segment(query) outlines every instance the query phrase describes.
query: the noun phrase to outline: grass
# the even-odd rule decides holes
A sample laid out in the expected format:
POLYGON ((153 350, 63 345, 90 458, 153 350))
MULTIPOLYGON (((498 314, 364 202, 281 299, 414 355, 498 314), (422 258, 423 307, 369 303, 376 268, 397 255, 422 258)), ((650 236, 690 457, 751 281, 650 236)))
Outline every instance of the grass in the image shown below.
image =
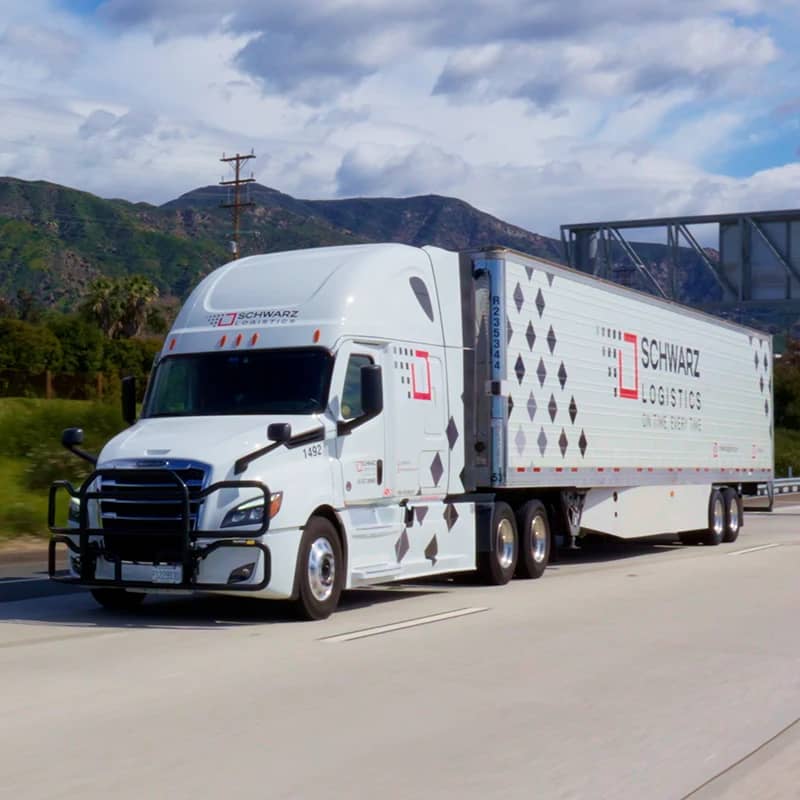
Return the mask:
POLYGON ((79 484, 88 473, 90 465, 65 450, 60 443, 62 429, 69 427, 82 427, 86 435, 83 447, 90 452, 98 452, 103 443, 124 427, 118 407, 97 402, 14 398, 0 398, 0 540, 23 535, 47 536, 47 498, 49 485, 54 480, 64 478, 79 484))

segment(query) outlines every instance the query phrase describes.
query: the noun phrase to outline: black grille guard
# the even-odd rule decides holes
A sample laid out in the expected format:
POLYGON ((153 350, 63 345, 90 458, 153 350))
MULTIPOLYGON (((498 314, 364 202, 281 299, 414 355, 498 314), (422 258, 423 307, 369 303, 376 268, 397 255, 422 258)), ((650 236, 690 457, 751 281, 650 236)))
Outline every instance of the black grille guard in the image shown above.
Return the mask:
POLYGON ((161 483, 161 488, 150 486, 123 486, 90 491, 92 484, 99 479, 116 477, 118 469, 102 468, 92 472, 78 490, 67 480, 56 481, 50 486, 48 506, 48 527, 51 533, 48 550, 48 572, 51 579, 58 582, 93 587, 145 588, 166 590, 183 589, 195 590, 258 591, 268 586, 271 575, 270 551, 265 545, 254 540, 268 530, 271 492, 265 484, 252 480, 222 481, 192 492, 174 471, 167 469, 144 469, 136 471, 142 478, 161 483), (89 527, 88 501, 119 500, 140 501, 158 498, 172 499, 181 504, 181 517, 173 534, 182 538, 182 579, 180 583, 122 580, 123 558, 110 553, 105 547, 105 540, 117 536, 148 536, 154 534, 143 525, 117 530, 89 527), (205 531, 191 528, 191 502, 198 503, 210 495, 224 489, 257 489, 264 499, 263 521, 260 527, 246 532, 226 530, 205 531), (246 548, 260 551, 264 557, 264 577, 258 584, 224 583, 203 584, 196 580, 197 567, 201 561, 220 548, 246 548), (66 491, 71 498, 80 501, 79 526, 63 528, 55 525, 56 499, 60 490, 66 491), (60 543, 80 557, 80 577, 56 576, 56 548, 60 543), (114 564, 114 579, 98 579, 95 574, 99 556, 114 564), (213 538, 217 540, 205 545, 198 545, 197 538, 213 538), (162 487, 168 481, 174 484, 175 489, 162 487), (91 537, 103 537, 103 542, 90 541, 91 537), (77 546, 73 540, 76 535, 80 541, 77 546))

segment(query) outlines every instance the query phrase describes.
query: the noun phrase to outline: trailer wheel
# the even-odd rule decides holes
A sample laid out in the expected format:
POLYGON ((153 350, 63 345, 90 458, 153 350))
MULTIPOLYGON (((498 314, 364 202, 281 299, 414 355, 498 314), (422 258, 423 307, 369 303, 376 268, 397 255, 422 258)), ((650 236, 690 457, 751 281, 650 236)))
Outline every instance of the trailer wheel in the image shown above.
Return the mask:
POLYGON ((301 619, 318 620, 327 618, 337 608, 344 580, 344 565, 340 541, 332 523, 323 517, 312 517, 306 526, 300 541, 296 573, 297 595, 294 604, 295 611, 301 619))
POLYGON ((738 537, 742 525, 743 515, 743 505, 741 497, 735 489, 731 488, 727 488, 722 492, 725 510, 725 531, 723 537, 723 541, 727 543, 735 542, 738 537))
POLYGON ((516 570, 517 577, 533 579, 541 577, 548 565, 551 546, 551 539, 546 508, 539 500, 530 500, 517 510, 517 524, 519 535, 519 553, 516 570))
POLYGON ((103 608, 114 611, 131 611, 135 609, 142 603, 145 598, 145 593, 127 591, 123 589, 103 588, 92 589, 91 593, 96 602, 100 604, 103 608))
POLYGON ((726 517, 724 500, 722 492, 715 488, 711 490, 709 502, 708 523, 708 529, 700 535, 700 540, 704 545, 711 546, 717 546, 723 541, 723 537, 726 529, 725 522, 726 517))
POLYGON ((509 582, 514 573, 517 562, 518 552, 518 538, 516 522, 513 512, 506 502, 496 502, 493 507, 489 535, 489 551, 478 553, 478 572, 482 581, 490 585, 503 585, 509 582))

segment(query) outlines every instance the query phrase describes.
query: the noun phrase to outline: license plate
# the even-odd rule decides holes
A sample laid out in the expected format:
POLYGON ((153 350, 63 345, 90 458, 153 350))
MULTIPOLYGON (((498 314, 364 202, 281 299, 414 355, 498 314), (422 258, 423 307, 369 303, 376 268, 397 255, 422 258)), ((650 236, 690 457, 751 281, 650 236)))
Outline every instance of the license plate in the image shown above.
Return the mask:
POLYGON ((153 583, 166 584, 179 584, 182 579, 182 569, 181 565, 160 565, 152 567, 151 579, 153 583))

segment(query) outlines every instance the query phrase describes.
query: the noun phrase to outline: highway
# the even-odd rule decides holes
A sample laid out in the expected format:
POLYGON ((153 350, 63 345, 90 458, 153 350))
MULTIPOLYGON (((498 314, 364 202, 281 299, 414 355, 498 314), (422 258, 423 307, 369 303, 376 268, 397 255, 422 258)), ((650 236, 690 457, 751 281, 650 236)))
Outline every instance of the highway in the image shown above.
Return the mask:
POLYGON ((36 562, 26 559, 0 565, 0 797, 21 800, 65 798, 208 798, 242 794, 262 798, 598 798, 642 800, 799 798, 800 786, 800 506, 786 505, 769 514, 750 513, 738 542, 714 548, 658 544, 621 544, 578 554, 551 566, 540 581, 515 581, 507 587, 482 587, 464 579, 347 593, 340 611, 325 622, 294 623, 281 605, 236 598, 149 599, 134 616, 105 612, 84 592, 46 583, 36 562))

